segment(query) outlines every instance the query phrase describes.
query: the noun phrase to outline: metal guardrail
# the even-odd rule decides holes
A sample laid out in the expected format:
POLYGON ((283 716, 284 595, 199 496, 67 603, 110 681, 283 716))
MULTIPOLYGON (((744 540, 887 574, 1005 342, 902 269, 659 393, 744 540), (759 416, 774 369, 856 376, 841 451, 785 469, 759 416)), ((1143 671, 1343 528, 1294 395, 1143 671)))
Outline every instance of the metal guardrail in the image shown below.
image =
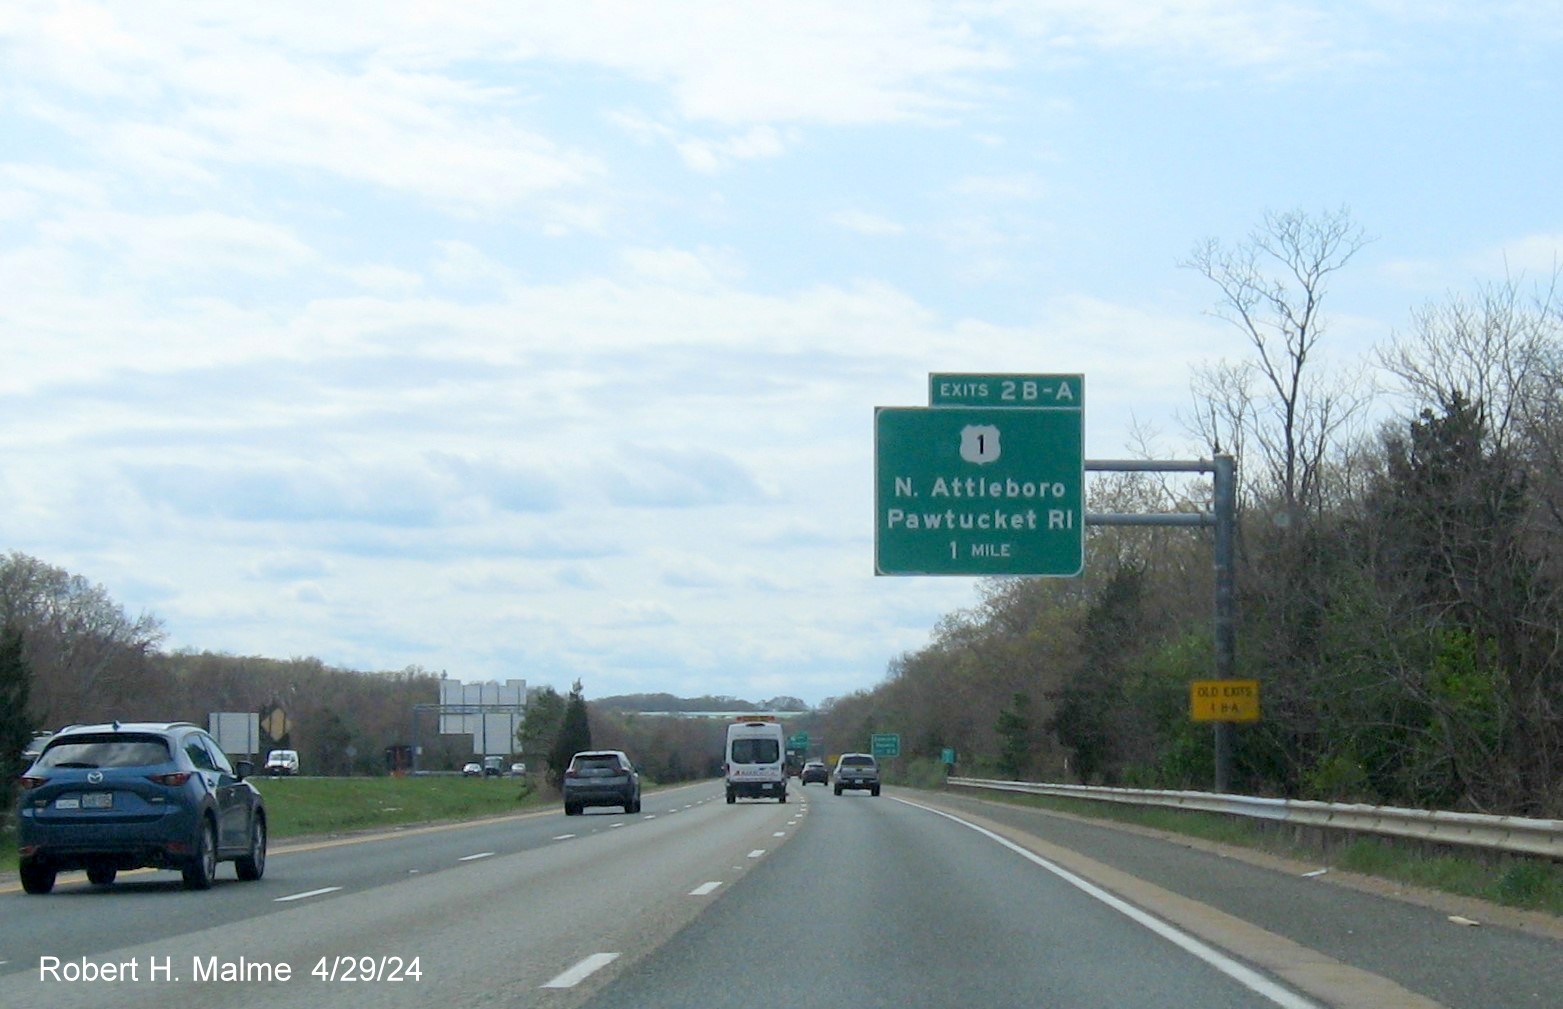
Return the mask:
POLYGON ((1394 807, 1278 799, 1193 791, 1150 790, 949 777, 949 786, 1014 792, 1143 806, 1152 806, 1220 813, 1311 827, 1376 834, 1563 860, 1563 820, 1419 810, 1394 807))

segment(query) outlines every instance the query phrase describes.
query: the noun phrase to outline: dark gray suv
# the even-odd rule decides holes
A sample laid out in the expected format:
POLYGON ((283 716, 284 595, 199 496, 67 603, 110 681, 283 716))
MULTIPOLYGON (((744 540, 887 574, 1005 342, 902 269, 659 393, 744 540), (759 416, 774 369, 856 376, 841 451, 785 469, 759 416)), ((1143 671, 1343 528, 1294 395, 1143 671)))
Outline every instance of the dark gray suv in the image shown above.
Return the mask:
POLYGON ((20 781, 17 823, 20 878, 27 894, 50 893, 59 871, 85 869, 91 883, 102 886, 113 882, 119 870, 148 866, 181 871, 187 889, 210 888, 220 860, 233 860, 240 880, 257 880, 264 874, 268 824, 262 796, 245 778, 254 771, 250 761, 231 762, 204 729, 189 723, 115 723, 71 726, 56 733, 20 781))
POLYGON ((578 815, 588 806, 619 805, 628 813, 639 813, 641 808, 641 792, 639 776, 629 759, 621 750, 581 751, 574 755, 564 774, 562 791, 565 815, 578 815))

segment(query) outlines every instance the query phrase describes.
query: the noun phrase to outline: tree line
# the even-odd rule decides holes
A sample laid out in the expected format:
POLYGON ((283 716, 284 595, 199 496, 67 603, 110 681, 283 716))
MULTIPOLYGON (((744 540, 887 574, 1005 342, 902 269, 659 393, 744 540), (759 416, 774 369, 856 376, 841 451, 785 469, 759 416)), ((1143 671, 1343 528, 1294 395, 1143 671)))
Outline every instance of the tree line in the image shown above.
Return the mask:
MULTIPOLYGON (((186 720, 204 726, 212 711, 253 712, 263 716, 259 751, 277 747, 297 749, 309 774, 384 773, 386 747, 408 742, 414 704, 437 702, 439 677, 418 667, 376 674, 333 668, 314 658, 277 659, 209 652, 160 650, 164 635, 161 622, 151 615, 131 616, 101 586, 32 556, 14 552, 0 557, 0 627, 5 630, 0 669, 0 742, 13 734, 25 741, 36 730, 53 730, 74 722, 186 720), (280 713, 275 736, 266 729, 272 713, 280 713)), ((7 744, 0 752, 12 756, 21 748, 7 744)))
MULTIPOLYGON (((203 726, 212 711, 252 712, 261 715, 260 754, 274 747, 298 749, 306 774, 388 774, 388 748, 421 745, 421 769, 453 770, 472 758, 470 736, 439 734, 436 718, 417 716, 438 703, 440 676, 416 665, 386 673, 333 668, 314 658, 279 659, 202 651, 161 651, 164 629, 157 617, 129 615, 102 586, 25 553, 0 554, 0 810, 8 810, 22 751, 35 730, 54 730, 73 722, 186 720, 203 726)), ((721 738, 705 720, 661 717, 639 713, 647 704, 660 711, 757 709, 760 705, 730 697, 675 698, 670 695, 634 695, 587 704, 579 681, 566 698, 549 686, 533 691, 515 747, 536 771, 556 783, 573 752, 593 747, 626 750, 652 781, 673 782, 719 774, 721 738)))
MULTIPOLYGON (((1327 364, 1328 284, 1369 240, 1344 212, 1269 214, 1242 243, 1202 242, 1183 264, 1212 282, 1217 314, 1244 334, 1250 355, 1197 369, 1188 427, 1210 451, 1230 450, 1239 461, 1238 675, 1261 682, 1262 721, 1235 727, 1234 787, 1251 793, 1541 816, 1563 816, 1563 314, 1551 280, 1505 279, 1425 305, 1365 366, 1327 364)), ((977 605, 944 618, 925 647, 895 658, 878 687, 837 700, 823 717, 823 734, 859 749, 874 731, 898 731, 912 760, 934 761, 952 746, 964 772, 1142 786, 1208 788, 1214 776, 1211 729, 1189 721, 1189 683, 1214 676, 1210 533, 1092 526, 1085 576, 1077 580, 1005 579, 984 582, 977 605)), ((1092 484, 1089 511, 1201 510, 1210 507, 1208 486, 1125 473, 1092 484)))

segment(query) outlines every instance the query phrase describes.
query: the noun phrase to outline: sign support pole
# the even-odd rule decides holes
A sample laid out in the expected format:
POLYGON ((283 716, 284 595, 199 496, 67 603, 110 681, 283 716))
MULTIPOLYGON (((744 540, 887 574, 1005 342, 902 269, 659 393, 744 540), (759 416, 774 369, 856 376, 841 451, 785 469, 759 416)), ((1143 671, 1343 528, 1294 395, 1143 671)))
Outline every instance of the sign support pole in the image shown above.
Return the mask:
MULTIPOLYGON (((1219 680, 1233 679, 1235 674, 1235 597, 1234 582, 1236 482, 1235 459, 1231 454, 1217 452, 1211 460, 1185 461, 1125 460, 1084 460, 1086 471, 1153 472, 1210 472, 1214 478, 1212 514, 1175 513, 1155 514, 1087 513, 1085 525, 1188 526, 1213 526, 1215 534, 1213 567, 1215 584, 1214 615, 1215 674, 1219 680)), ((1214 765, 1214 792, 1223 793, 1229 791, 1233 758, 1232 722, 1218 721, 1213 723, 1214 765)))
MULTIPOLYGON (((1215 662, 1217 679, 1233 679, 1235 670, 1235 603, 1234 580, 1235 495, 1235 460, 1230 454, 1217 454, 1215 458, 1214 485, 1215 535, 1214 556, 1215 594, 1215 662)), ((1230 787, 1233 742, 1232 723, 1223 721, 1214 723, 1214 791, 1226 793, 1230 787)))

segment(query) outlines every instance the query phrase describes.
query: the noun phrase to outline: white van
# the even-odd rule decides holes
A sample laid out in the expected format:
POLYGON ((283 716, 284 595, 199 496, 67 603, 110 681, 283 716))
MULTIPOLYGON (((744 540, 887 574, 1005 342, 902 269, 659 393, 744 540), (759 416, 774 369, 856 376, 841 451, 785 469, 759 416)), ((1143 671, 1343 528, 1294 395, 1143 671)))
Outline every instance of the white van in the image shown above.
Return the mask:
POLYGON ((730 805, 739 797, 776 797, 782 804, 787 801, 787 780, 785 742, 782 725, 772 716, 745 717, 727 727, 725 754, 726 798, 730 805))
POLYGON ((300 763, 297 751, 289 749, 273 749, 269 753, 263 769, 267 774, 273 776, 291 776, 299 773, 300 763))

